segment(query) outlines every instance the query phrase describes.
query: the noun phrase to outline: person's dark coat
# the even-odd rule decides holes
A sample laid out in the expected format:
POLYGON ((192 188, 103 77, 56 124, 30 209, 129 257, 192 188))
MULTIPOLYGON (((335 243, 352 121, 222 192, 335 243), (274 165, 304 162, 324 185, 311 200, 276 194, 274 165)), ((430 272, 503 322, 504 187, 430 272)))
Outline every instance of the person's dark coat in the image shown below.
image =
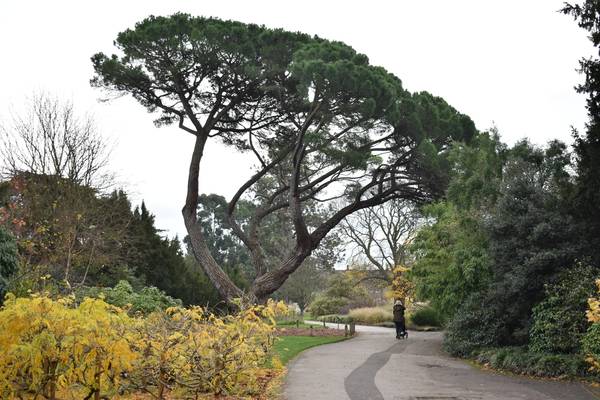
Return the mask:
POLYGON ((405 309, 404 305, 398 304, 393 306, 393 321, 396 322, 404 322, 405 320, 404 314, 405 310, 405 309))

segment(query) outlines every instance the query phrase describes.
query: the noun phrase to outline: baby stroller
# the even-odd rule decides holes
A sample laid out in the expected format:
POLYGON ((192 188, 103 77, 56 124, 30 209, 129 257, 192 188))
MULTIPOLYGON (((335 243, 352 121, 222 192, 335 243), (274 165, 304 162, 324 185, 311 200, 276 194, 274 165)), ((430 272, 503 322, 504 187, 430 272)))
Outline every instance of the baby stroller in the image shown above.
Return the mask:
POLYGON ((397 335, 397 339, 407 339, 408 337, 408 331, 405 329, 404 329, 397 335))
POLYGON ((396 333, 397 331, 396 339, 407 339, 408 337, 408 332, 405 326, 405 321, 404 320, 396 322, 396 333))

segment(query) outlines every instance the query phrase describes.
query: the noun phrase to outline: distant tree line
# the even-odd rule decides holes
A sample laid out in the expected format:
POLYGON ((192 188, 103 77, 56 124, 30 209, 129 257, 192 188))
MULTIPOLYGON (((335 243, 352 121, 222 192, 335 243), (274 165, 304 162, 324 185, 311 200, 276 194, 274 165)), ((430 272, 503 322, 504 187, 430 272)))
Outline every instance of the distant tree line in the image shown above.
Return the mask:
MULTIPOLYGON (((96 129, 92 117, 79 118, 72 103, 63 101, 46 93, 34 95, 26 111, 2 125, 4 161, 0 186, 0 296, 9 291, 22 295, 41 290, 61 293, 82 291, 88 293, 91 287, 113 287, 121 281, 128 281, 136 291, 151 285, 188 304, 219 304, 220 298, 192 257, 186 257, 179 238, 167 238, 155 224, 154 217, 144 204, 133 207, 125 190, 116 189, 108 167, 109 151, 105 140, 96 129)), ((241 255, 229 255, 224 261, 225 268, 236 282, 243 286, 244 279, 240 269, 244 262, 241 255)), ((216 251, 235 251, 216 237, 210 245, 216 251)), ((212 206, 207 200, 198 213, 204 215, 212 206)))

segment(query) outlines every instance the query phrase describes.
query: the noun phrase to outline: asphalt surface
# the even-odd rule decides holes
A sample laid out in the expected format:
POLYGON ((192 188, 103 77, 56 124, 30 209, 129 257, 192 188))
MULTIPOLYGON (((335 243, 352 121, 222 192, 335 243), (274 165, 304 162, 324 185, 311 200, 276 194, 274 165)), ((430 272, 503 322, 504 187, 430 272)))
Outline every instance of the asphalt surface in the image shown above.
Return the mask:
MULTIPOLYGON (((600 399, 589 386, 576 382, 563 382, 533 379, 484 371, 470 365, 466 362, 448 357, 441 350, 442 332, 410 332, 408 340, 395 340, 393 329, 357 326, 358 337, 349 340, 313 348, 302 353, 289 365, 284 394, 285 400, 316 400, 327 399, 344 400, 556 400, 595 400, 600 399)), ((334 327, 338 324, 328 324, 334 327)))

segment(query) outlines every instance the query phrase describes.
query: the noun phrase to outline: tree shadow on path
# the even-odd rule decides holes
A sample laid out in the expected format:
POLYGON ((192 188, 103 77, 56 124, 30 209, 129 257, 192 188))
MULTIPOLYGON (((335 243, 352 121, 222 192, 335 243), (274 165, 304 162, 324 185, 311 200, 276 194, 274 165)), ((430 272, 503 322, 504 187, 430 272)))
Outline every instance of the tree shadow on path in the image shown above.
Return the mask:
POLYGON ((384 400, 384 397, 375 385, 375 377, 377 373, 389 360, 392 354, 398 354, 403 352, 406 348, 407 341, 403 340, 396 343, 384 351, 372 354, 366 361, 345 378, 344 384, 346 392, 351 400, 384 400))

